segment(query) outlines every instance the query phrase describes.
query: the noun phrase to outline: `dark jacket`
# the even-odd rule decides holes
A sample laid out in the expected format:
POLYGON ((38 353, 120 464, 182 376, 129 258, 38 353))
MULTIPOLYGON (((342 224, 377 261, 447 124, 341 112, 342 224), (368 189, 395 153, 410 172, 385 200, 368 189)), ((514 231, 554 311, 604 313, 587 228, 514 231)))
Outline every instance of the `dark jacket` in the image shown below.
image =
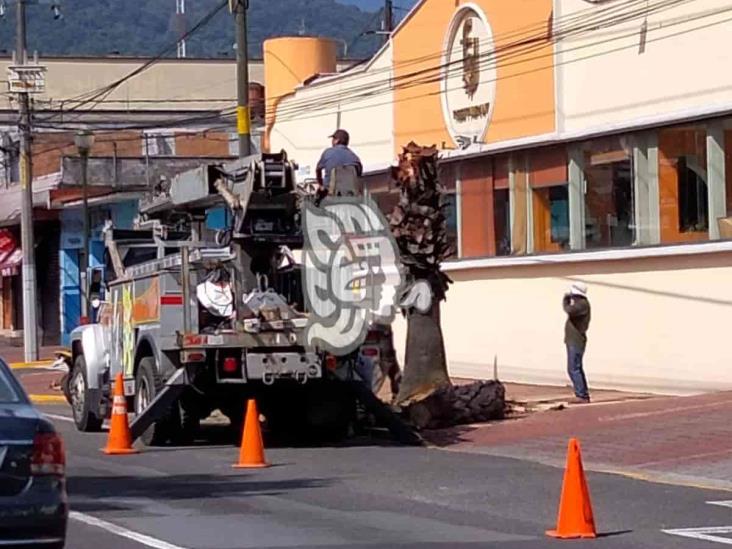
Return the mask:
POLYGON ((585 297, 567 294, 563 300, 563 307, 568 316, 565 326, 565 343, 580 350, 585 350, 587 339, 586 333, 590 324, 591 312, 590 302, 585 297))

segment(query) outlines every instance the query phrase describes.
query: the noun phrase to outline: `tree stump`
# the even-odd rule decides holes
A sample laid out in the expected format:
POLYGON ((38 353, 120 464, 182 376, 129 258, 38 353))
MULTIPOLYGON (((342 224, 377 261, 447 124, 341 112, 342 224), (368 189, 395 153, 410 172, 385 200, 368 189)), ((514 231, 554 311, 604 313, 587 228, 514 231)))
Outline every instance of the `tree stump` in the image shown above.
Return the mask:
POLYGON ((506 412, 505 389, 501 381, 477 381, 467 385, 447 386, 437 390, 428 397, 405 408, 403 413, 411 424, 418 429, 432 429, 504 419, 506 412))

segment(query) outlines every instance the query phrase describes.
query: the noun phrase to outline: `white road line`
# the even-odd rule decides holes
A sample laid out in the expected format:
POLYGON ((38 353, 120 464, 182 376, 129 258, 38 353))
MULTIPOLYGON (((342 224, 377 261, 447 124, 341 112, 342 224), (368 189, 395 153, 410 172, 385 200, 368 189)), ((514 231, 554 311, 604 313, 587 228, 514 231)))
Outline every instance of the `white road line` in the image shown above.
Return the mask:
POLYGON ((686 529, 663 530, 661 531, 667 534, 703 540, 719 544, 732 545, 732 538, 726 537, 721 537, 711 534, 732 534, 732 526, 725 527, 690 528, 686 529))
POLYGON ((146 546, 156 549, 187 549, 180 546, 169 543, 128 529, 83 513, 72 511, 68 514, 70 518, 88 525, 97 527, 107 531, 115 535, 129 539, 146 546))
POLYGON ((731 507, 732 509, 732 500, 723 500, 721 501, 707 501, 706 503, 710 505, 713 505, 725 507, 731 507))
POLYGON ((52 419, 69 422, 73 423, 74 422, 73 418, 66 416, 55 414, 48 413, 44 413, 45 416, 52 419))
MULTIPOLYGON (((732 538, 728 537, 721 537, 713 534, 732 534, 732 526, 722 526, 720 527, 706 527, 662 530, 664 533, 678 536, 704 540, 710 542, 728 545, 732 545, 732 538)), ((732 508, 732 500, 722 500, 720 501, 707 501, 706 504, 732 508)))

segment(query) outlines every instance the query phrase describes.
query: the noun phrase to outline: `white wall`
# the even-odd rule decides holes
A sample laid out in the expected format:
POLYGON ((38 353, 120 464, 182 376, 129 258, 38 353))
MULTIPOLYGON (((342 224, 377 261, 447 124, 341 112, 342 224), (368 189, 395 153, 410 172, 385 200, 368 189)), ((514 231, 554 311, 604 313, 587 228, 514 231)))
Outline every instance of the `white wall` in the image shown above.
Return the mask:
MULTIPOLYGON (((494 355, 498 358, 499 377, 505 381, 568 385, 563 334, 565 317, 560 299, 573 279, 588 283, 592 315, 586 359, 586 372, 591 387, 682 394, 732 388, 732 347, 729 328, 732 307, 732 251, 713 254, 550 265, 476 269, 448 273, 455 280, 443 305, 442 323, 451 376, 474 378, 492 378, 494 355)), ((395 339, 402 366, 406 324, 399 320, 395 325, 395 339)))
MULTIPOLYGON (((570 133, 591 128, 606 128, 614 124, 639 123, 646 117, 664 116, 700 108, 717 109, 732 105, 732 72, 726 69, 732 65, 732 50, 729 46, 732 33, 732 4, 727 0, 695 0, 648 16, 645 50, 641 47, 644 16, 620 25, 606 25, 557 44, 556 72, 559 129, 570 133), (720 10, 728 10, 711 16, 700 17, 720 10), (620 47, 624 50, 610 53, 620 47)), ((584 0, 555 0, 556 20, 566 25, 567 17, 574 16, 585 22, 589 20, 592 4, 584 0)), ((628 13, 627 3, 616 0, 597 5, 592 13, 595 18, 602 16, 616 20, 615 13, 628 13)), ((647 0, 651 9, 669 0, 647 0)), ((634 2, 633 10, 645 9, 645 2, 634 2)))
POLYGON ((299 163, 302 170, 310 169, 309 177, 315 177, 315 166, 324 148, 331 146, 328 137, 338 127, 348 130, 351 136, 351 148, 360 156, 365 167, 390 162, 394 156, 393 133, 393 92, 389 91, 388 81, 391 77, 392 52, 389 46, 366 67, 353 69, 344 75, 326 77, 298 89, 293 96, 283 99, 277 107, 277 118, 271 133, 271 151, 285 149, 291 157, 299 163), (365 93, 374 90, 380 91, 372 97, 365 96, 352 99, 358 94, 365 93), (343 102, 338 99, 347 96, 350 100, 343 102))

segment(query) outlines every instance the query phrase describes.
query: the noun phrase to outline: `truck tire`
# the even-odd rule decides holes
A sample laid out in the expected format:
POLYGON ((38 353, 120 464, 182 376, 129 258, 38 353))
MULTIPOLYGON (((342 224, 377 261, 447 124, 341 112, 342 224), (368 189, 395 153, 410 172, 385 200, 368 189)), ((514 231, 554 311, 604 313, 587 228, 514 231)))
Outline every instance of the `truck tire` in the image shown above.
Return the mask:
MULTIPOLYGON (((156 371, 156 365, 154 357, 145 357, 140 360, 135 378, 134 412, 138 414, 151 403, 162 387, 163 383, 156 371)), ((177 440, 180 429, 180 421, 177 404, 170 409, 165 415, 153 423, 140 437, 143 443, 148 446, 159 446, 164 445, 171 440, 177 440)))
POLYGON ((83 355, 79 355, 76 359, 70 374, 68 384, 70 401, 74 422, 78 430, 82 432, 97 432, 101 431, 103 420, 91 408, 86 366, 85 360, 83 355))

